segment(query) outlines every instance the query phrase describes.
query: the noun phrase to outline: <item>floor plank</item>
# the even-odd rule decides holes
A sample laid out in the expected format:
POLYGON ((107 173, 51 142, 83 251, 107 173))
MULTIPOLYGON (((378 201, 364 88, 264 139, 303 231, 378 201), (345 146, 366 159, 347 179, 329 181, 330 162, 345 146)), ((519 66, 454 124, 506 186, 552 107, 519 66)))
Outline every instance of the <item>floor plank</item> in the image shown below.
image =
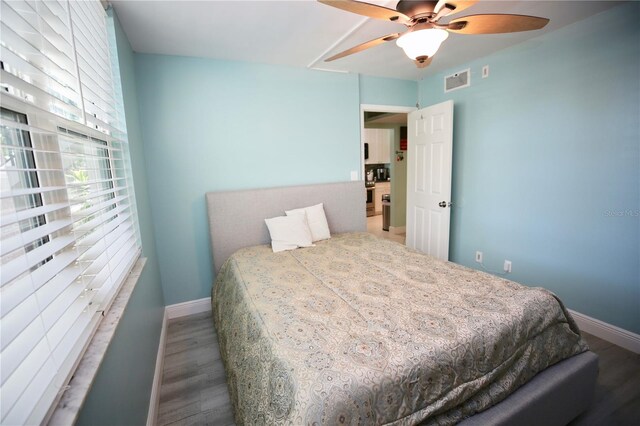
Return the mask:
POLYGON ((225 374, 220 358, 217 339, 213 325, 211 312, 171 320, 168 324, 162 383, 160 391, 160 402, 156 425, 234 425, 233 415, 228 393, 225 374))
POLYGON ((584 413, 572 422, 570 426, 623 425, 635 426, 640 424, 640 354, 636 354, 626 350, 604 340, 587 333, 583 333, 592 351, 599 355, 599 374, 592 404, 589 410, 584 413))
POLYGON ((394 234, 389 231, 384 231, 382 228, 382 215, 375 215, 373 216, 367 217, 367 232, 377 236, 381 238, 387 239, 398 242, 405 245, 406 233, 394 234))
MULTIPOLYGON (((218 426, 234 425, 232 409, 212 318, 210 312, 171 320, 168 326, 167 342, 158 413, 157 426, 167 426, 211 425, 218 426)), ((640 356, 589 334, 583 333, 591 348, 600 358, 600 370, 592 407, 572 422, 570 426, 588 426, 605 425, 635 426, 640 424, 640 356)))

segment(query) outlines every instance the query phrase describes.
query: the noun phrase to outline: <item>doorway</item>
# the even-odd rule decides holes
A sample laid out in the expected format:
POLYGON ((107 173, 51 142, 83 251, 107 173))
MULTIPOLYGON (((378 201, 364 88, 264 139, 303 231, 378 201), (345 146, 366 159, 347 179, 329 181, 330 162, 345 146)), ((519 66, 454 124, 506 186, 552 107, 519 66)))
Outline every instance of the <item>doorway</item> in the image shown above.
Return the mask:
POLYGON ((378 236, 396 241, 404 244, 406 236, 407 145, 406 138, 407 114, 417 109, 412 107, 380 105, 361 105, 361 174, 368 192, 372 194, 373 202, 371 206, 368 205, 367 223, 368 231, 378 236), (386 194, 390 196, 390 201, 383 201, 382 196, 386 194))

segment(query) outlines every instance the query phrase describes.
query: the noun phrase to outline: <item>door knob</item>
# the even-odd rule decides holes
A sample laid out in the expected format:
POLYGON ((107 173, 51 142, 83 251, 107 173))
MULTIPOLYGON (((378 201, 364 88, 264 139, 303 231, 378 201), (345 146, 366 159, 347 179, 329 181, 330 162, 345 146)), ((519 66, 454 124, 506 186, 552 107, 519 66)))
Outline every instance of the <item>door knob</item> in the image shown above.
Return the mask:
POLYGON ((451 207, 451 202, 448 203, 444 201, 441 201, 438 205, 443 208, 447 207, 451 207))

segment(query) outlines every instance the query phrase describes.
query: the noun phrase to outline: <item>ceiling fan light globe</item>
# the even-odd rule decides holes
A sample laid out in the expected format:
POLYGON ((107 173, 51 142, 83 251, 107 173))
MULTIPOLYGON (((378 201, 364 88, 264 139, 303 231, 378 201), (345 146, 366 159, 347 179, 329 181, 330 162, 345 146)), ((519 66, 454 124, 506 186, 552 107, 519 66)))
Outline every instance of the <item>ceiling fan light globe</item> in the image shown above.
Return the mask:
POLYGON ((403 49, 405 53, 410 59, 415 60, 419 57, 425 56, 432 57, 438 50, 443 41, 445 41, 450 34, 445 30, 434 28, 407 32, 396 41, 397 45, 403 49))

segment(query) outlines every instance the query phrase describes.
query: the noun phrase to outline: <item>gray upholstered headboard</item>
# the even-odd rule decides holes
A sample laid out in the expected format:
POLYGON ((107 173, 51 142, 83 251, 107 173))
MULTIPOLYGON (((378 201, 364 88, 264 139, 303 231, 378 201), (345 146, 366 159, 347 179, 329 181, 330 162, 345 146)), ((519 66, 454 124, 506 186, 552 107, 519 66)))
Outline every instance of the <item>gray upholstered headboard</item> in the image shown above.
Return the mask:
POLYGON ((240 248, 270 243, 270 238, 264 219, 284 215, 287 210, 323 203, 331 233, 366 231, 366 196, 365 187, 362 181, 336 183, 222 192, 210 192, 206 194, 212 251, 216 274, 228 257, 240 248))

